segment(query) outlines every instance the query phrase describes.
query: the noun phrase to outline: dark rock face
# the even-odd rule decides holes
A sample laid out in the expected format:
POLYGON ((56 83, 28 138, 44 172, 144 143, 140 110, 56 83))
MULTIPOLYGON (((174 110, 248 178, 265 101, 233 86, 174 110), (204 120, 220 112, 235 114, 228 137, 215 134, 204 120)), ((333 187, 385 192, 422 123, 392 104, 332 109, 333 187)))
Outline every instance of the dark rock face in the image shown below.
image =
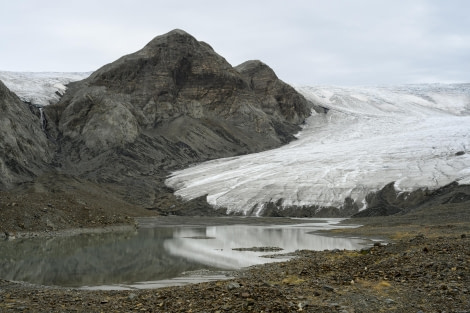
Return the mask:
POLYGON ((290 141, 293 130, 291 125, 297 125, 303 122, 305 117, 309 115, 309 107, 305 103, 305 99, 293 88, 289 85, 281 81, 270 67, 258 60, 248 61, 239 65, 235 68, 243 77, 255 93, 261 105, 262 110, 271 117, 275 123, 275 128, 279 136, 286 141, 290 141), (279 123, 284 120, 292 124, 279 123))
POLYGON ((265 207, 261 213, 262 216, 277 217, 349 217, 359 211, 359 207, 352 198, 346 198, 342 206, 338 207, 321 207, 316 205, 308 206, 295 206, 283 207, 282 204, 283 200, 281 198, 276 202, 271 202, 267 203, 265 207))
POLYGON ((258 60, 248 61, 239 65, 235 68, 249 84, 262 104, 263 111, 268 114, 283 118, 290 122, 297 123, 301 123, 309 112, 305 106, 305 100, 296 90, 289 85, 281 81, 270 67, 258 60))
POLYGON ((448 205, 465 203, 470 201, 470 185, 462 185, 454 182, 435 190, 423 189, 419 189, 409 192, 400 192, 394 189, 394 183, 390 183, 380 190, 370 194, 366 198, 368 208, 358 213, 353 215, 353 217, 360 217, 383 216, 406 214, 418 210, 424 210, 430 207, 437 207, 443 205, 448 205))
POLYGON ((0 185, 0 189, 4 189, 9 188, 18 183, 31 180, 38 175, 44 170, 52 157, 51 146, 41 128, 40 119, 32 113, 27 104, 24 103, 0 81, 0 185))
POLYGON ((183 31, 175 30, 167 34, 155 38, 142 49, 101 68, 84 81, 71 84, 67 92, 58 104, 45 108, 49 122, 48 133, 55 137, 60 148, 54 160, 55 165, 67 173, 100 182, 119 184, 129 200, 152 207, 158 204, 162 185, 163 173, 168 170, 211 159, 255 152, 273 148, 293 139, 292 134, 299 130, 299 125, 310 113, 309 103, 290 87, 279 80, 270 68, 258 61, 245 63, 234 68, 207 44, 199 41, 183 31))
POLYGON ((356 214, 355 217, 378 216, 384 216, 396 214, 403 211, 406 208, 415 206, 423 202, 427 195, 428 191, 423 189, 418 189, 412 192, 400 192, 394 189, 394 182, 391 182, 376 192, 372 192, 366 196, 367 209, 356 214))

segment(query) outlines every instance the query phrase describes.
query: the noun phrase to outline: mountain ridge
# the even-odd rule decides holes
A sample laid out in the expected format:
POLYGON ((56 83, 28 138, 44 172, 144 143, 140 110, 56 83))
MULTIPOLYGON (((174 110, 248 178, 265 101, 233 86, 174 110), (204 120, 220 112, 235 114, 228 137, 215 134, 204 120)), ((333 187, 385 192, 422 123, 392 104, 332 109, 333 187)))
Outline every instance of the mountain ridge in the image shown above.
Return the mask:
MULTIPOLYGON (((454 86, 455 99, 450 102, 437 91, 453 89, 448 86, 441 86, 429 96, 424 86, 414 86, 415 91, 407 96, 418 104, 410 107, 398 106, 389 111, 394 101, 385 99, 384 105, 365 106, 360 103, 379 104, 383 98, 360 89, 343 88, 344 93, 334 94, 336 89, 320 89, 311 94, 307 87, 298 89, 303 95, 280 80, 271 68, 259 60, 252 60, 233 67, 207 44, 180 30, 175 30, 153 39, 141 49, 102 67, 84 79, 68 84, 67 90, 58 103, 45 106, 43 111, 48 122, 43 133, 40 126, 38 109, 10 96, 4 98, 27 117, 15 121, 23 126, 24 130, 5 129, 5 133, 24 138, 38 135, 39 144, 28 147, 5 148, 0 159, 3 169, 16 166, 5 166, 6 157, 25 160, 14 172, 3 172, 1 189, 8 189, 25 182, 30 182, 34 190, 60 190, 56 184, 48 184, 46 179, 58 174, 60 181, 77 180, 85 184, 106 186, 106 192, 137 206, 154 210, 162 214, 202 214, 207 215, 224 213, 231 203, 225 206, 220 195, 205 191, 199 183, 192 183, 200 190, 184 199, 194 199, 186 202, 180 200, 182 182, 165 185, 168 173, 212 159, 237 156, 279 147, 295 139, 294 134, 313 126, 318 144, 316 154, 321 154, 323 143, 339 145, 332 155, 328 153, 329 159, 339 157, 354 160, 354 154, 364 153, 358 150, 348 157, 343 143, 330 142, 336 133, 351 127, 345 138, 366 137, 345 122, 360 117, 361 125, 370 131, 367 135, 383 132, 367 122, 383 117, 382 126, 397 130, 393 123, 395 118, 414 115, 426 117, 437 108, 430 107, 429 98, 447 115, 465 114, 466 95, 459 96, 458 86, 454 86), (313 125, 307 121, 306 128, 301 128, 312 109, 316 112, 313 125), (337 126, 327 134, 321 129, 327 126, 337 126), (211 207, 206 201, 207 197, 215 207, 211 207), (30 151, 38 151, 39 159, 30 151), (341 113, 346 119, 338 118, 341 113), (178 189, 175 196, 173 188, 178 189)), ((236 199, 242 204, 241 197, 254 198, 253 192, 265 194, 267 210, 260 206, 247 205, 247 212, 280 215, 316 215, 321 207, 325 216, 351 214, 363 206, 364 192, 374 190, 379 198, 384 194, 391 198, 395 193, 385 188, 392 181, 396 181, 395 187, 401 188, 402 181, 384 174, 384 181, 370 190, 360 185, 341 187, 335 194, 342 196, 332 202, 328 192, 320 193, 318 205, 305 201, 328 184, 319 179, 299 183, 301 191, 286 185, 262 185, 261 168, 268 166, 268 162, 260 161, 254 165, 257 170, 252 177, 261 177, 256 185, 246 185, 249 189, 236 199), (271 197, 272 190, 282 198, 271 197)), ((353 162, 345 169, 334 169, 323 178, 329 182, 354 174, 354 168, 360 165, 353 162)), ((294 163, 308 163, 310 157, 299 150, 294 161, 288 161, 282 154, 277 162, 287 168, 294 163)), ((466 148, 451 147, 455 152, 444 154, 453 159, 465 160, 469 155, 466 148)), ((230 190, 235 190, 244 180, 232 182, 228 179, 217 184, 223 186, 229 182, 230 190)), ((277 174, 273 171, 266 173, 281 183, 287 174, 277 174)), ((233 165, 224 169, 224 177, 237 170, 233 165)), ((325 167, 327 160, 321 160, 312 167, 325 167)), ((397 87, 391 91, 406 93, 406 87, 397 87)), ((371 204, 381 206, 382 202, 374 200, 371 204)), ((412 127, 415 122, 411 120, 405 127, 412 127)), ((300 147, 302 139, 292 143, 300 147)), ((388 205, 396 207, 392 200, 388 205)), ((388 92, 386 87, 379 90, 388 92)), ((385 137, 392 142, 393 137, 385 137)))
POLYGON ((170 169, 182 168, 191 164, 211 159, 261 151, 279 146, 296 138, 292 136, 300 130, 299 126, 310 113, 310 103, 292 88, 278 79, 276 75, 259 75, 248 82, 246 77, 219 55, 206 43, 199 41, 181 29, 155 37, 139 51, 126 55, 111 63, 105 65, 83 80, 68 83, 65 93, 58 102, 42 107, 48 122, 45 130, 54 151, 48 163, 60 174, 93 182, 114 185, 115 192, 129 202, 145 207, 158 207, 180 203, 172 198, 170 189, 164 186, 163 181, 170 169), (261 93, 249 85, 252 80, 269 82, 270 87, 261 93))

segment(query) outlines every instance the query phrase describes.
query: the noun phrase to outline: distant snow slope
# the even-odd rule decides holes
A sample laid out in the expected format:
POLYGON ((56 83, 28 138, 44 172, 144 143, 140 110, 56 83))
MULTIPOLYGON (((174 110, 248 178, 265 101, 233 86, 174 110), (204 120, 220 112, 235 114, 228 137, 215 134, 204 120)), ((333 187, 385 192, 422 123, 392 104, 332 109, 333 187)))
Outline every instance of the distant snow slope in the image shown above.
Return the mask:
POLYGON ((71 82, 81 80, 88 77, 92 72, 80 73, 43 72, 16 72, 0 71, 0 80, 23 101, 31 103, 38 106, 43 106, 56 103, 60 98, 58 93, 62 95, 66 89, 66 85, 71 82))
POLYGON ((438 187, 455 180, 470 184, 470 84, 430 85, 408 85, 395 87, 353 88, 329 87, 298 87, 299 91, 307 98, 329 109, 328 114, 315 114, 307 120, 307 124, 296 141, 277 149, 260 153, 211 161, 173 173, 165 183, 176 190, 176 194, 187 200, 207 194, 209 203, 217 207, 227 207, 230 211, 247 212, 255 206, 260 211, 265 203, 283 198, 283 206, 300 205, 340 206, 348 195, 360 203, 367 193, 381 188, 393 180, 397 189, 410 190, 420 187, 438 187))

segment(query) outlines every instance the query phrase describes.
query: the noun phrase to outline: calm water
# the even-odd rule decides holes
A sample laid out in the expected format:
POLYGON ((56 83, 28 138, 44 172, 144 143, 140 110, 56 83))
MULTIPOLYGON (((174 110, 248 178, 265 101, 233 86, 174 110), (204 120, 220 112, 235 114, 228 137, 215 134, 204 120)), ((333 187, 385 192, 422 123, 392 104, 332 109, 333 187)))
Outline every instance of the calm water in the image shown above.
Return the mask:
POLYGON ((133 288, 146 288, 187 283, 194 281, 217 279, 223 278, 223 274, 216 274, 224 270, 231 270, 262 263, 277 261, 280 259, 263 258, 262 255, 291 252, 300 249, 320 250, 329 249, 356 249, 364 246, 364 240, 353 238, 336 238, 317 235, 309 233, 318 229, 331 228, 339 221, 334 219, 296 220, 283 221, 279 224, 272 224, 272 219, 268 221, 261 218, 246 224, 243 219, 212 219, 204 226, 204 219, 187 219, 165 221, 152 219, 141 220, 141 229, 131 233, 85 234, 71 237, 40 238, 6 241, 0 242, 0 278, 46 285, 108 289, 133 288), (269 253, 231 250, 235 248, 250 248, 253 247, 280 247, 282 251, 269 253))

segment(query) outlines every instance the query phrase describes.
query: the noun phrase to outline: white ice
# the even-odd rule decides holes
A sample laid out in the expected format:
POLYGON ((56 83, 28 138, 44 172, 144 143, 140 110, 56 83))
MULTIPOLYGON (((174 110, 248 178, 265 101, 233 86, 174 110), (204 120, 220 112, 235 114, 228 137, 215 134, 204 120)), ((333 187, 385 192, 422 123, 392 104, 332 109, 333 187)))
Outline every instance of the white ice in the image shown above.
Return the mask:
POLYGON ((226 207, 230 211, 247 213, 254 207, 258 213, 265 203, 283 198, 283 206, 298 205, 341 206, 347 196, 363 204, 366 193, 380 189, 388 183, 395 182, 395 187, 400 190, 411 190, 422 187, 436 188, 456 180, 467 184, 470 180, 470 84, 427 84, 392 87, 348 88, 338 87, 297 87, 299 91, 315 103, 329 109, 328 114, 314 114, 308 119, 305 127, 296 141, 277 149, 255 154, 210 161, 173 173, 165 183, 176 190, 176 195, 188 200, 208 193, 208 202, 215 207, 226 207))
POLYGON ((38 106, 43 106, 51 104, 54 104, 60 100, 60 95, 63 95, 66 89, 66 85, 71 82, 81 80, 87 78, 92 72, 73 72, 69 73, 53 72, 18 72, 0 71, 0 80, 23 101, 38 106))

